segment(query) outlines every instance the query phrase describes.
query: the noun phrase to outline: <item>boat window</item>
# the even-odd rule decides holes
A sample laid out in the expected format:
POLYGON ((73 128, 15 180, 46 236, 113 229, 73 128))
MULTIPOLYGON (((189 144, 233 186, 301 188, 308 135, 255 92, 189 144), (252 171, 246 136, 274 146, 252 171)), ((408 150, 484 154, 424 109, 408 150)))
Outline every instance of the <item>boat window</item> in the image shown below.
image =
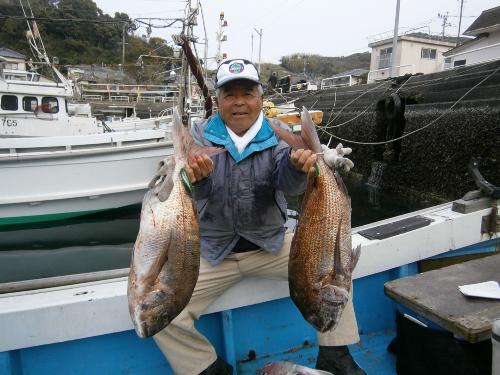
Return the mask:
POLYGON ((23 106, 23 110, 29 112, 35 112, 38 106, 38 100, 36 97, 26 96, 27 97, 23 97, 23 103, 22 101, 23 106))
POLYGON ((17 96, 11 95, 2 95, 1 102, 1 109, 4 110, 9 110, 16 111, 18 108, 18 100, 17 96))
POLYGON ((44 113, 58 113, 59 109, 58 102, 56 97, 43 97, 42 100, 42 104, 41 108, 44 113))

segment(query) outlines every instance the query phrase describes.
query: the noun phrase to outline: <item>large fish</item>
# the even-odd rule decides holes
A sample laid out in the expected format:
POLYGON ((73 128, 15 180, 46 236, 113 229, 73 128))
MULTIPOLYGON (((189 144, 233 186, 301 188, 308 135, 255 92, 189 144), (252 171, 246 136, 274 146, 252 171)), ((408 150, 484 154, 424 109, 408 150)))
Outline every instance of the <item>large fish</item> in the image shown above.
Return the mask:
POLYGON ((289 265, 289 286, 291 298, 306 320, 321 332, 329 331, 338 323, 350 293, 352 272, 360 255, 360 248, 352 249, 351 240, 351 211, 350 200, 346 188, 337 172, 328 166, 323 157, 320 141, 310 115, 304 107, 301 118, 302 122, 301 135, 296 135, 273 125, 275 132, 294 149, 302 148, 311 150, 318 155, 315 173, 309 173, 306 191, 303 200, 298 222, 291 245, 289 265))
POLYGON ((184 169, 189 157, 203 153, 214 155, 224 149, 209 147, 196 146, 187 129, 183 126, 178 112, 174 110, 173 130, 174 156, 166 159, 161 163, 160 168, 143 200, 139 231, 134 247, 128 282, 128 300, 130 314, 137 334, 141 337, 152 336, 164 328, 184 309, 191 297, 199 274, 200 254, 200 237, 196 206, 192 194, 188 191, 191 186, 184 169))
POLYGON ((326 371, 314 369, 299 365, 286 361, 280 361, 276 362, 272 362, 265 365, 266 366, 257 373, 260 375, 332 375, 332 373, 326 371))

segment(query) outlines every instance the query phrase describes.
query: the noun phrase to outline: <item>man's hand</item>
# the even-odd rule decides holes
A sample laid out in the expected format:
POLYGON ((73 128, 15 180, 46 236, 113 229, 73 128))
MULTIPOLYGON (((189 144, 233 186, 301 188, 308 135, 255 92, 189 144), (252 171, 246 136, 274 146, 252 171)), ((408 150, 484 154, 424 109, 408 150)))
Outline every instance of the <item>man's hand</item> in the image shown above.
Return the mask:
POLYGON ((202 156, 193 156, 189 157, 188 164, 185 168, 187 174, 190 180, 193 184, 205 178, 212 172, 213 168, 213 162, 211 158, 205 154, 200 155, 202 156))
POLYGON ((314 171, 314 165, 317 160, 317 155, 310 150, 297 149, 299 150, 292 150, 290 158, 291 163, 297 170, 302 171, 306 173, 314 171))
POLYGON ((349 159, 343 156, 348 155, 352 152, 352 148, 344 148, 340 142, 335 149, 330 149, 325 145, 321 145, 323 151, 324 159, 328 166, 333 169, 336 168, 343 168, 347 172, 354 167, 354 163, 349 159))

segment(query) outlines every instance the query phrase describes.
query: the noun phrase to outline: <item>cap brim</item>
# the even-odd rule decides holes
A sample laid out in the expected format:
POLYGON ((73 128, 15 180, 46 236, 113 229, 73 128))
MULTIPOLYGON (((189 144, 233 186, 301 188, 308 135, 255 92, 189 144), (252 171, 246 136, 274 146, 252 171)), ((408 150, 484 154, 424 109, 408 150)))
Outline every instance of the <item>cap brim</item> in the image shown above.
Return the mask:
POLYGON ((259 79, 254 78, 250 77, 232 76, 228 77, 226 77, 222 79, 216 83, 215 88, 219 88, 232 81, 237 80, 246 80, 251 81, 257 84, 262 84, 259 79))

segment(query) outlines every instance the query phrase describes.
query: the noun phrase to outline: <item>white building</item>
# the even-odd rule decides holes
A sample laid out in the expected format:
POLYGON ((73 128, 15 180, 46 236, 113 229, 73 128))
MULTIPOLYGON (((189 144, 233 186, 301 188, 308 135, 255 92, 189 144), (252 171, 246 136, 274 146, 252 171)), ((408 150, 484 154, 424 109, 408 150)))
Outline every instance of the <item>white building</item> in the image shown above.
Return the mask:
POLYGON ((4 69, 11 70, 17 70, 26 71, 26 57, 19 53, 4 47, 0 47, 0 60, 4 62, 4 69))
POLYGON ((427 74, 442 70, 444 60, 443 53, 456 46, 454 39, 447 37, 442 38, 422 33, 414 33, 416 34, 399 35, 397 39, 397 47, 396 56, 393 56, 392 49, 392 38, 377 41, 369 44, 372 49, 371 57, 370 70, 368 77, 368 83, 389 78, 392 59, 395 59, 395 69, 394 76, 401 76, 407 74, 414 74, 418 73, 427 74))
POLYGON ((500 59, 500 6, 483 11, 482 13, 471 25, 464 33, 464 35, 476 37, 444 53, 445 59, 444 69, 451 69, 456 67, 481 63, 500 59))

